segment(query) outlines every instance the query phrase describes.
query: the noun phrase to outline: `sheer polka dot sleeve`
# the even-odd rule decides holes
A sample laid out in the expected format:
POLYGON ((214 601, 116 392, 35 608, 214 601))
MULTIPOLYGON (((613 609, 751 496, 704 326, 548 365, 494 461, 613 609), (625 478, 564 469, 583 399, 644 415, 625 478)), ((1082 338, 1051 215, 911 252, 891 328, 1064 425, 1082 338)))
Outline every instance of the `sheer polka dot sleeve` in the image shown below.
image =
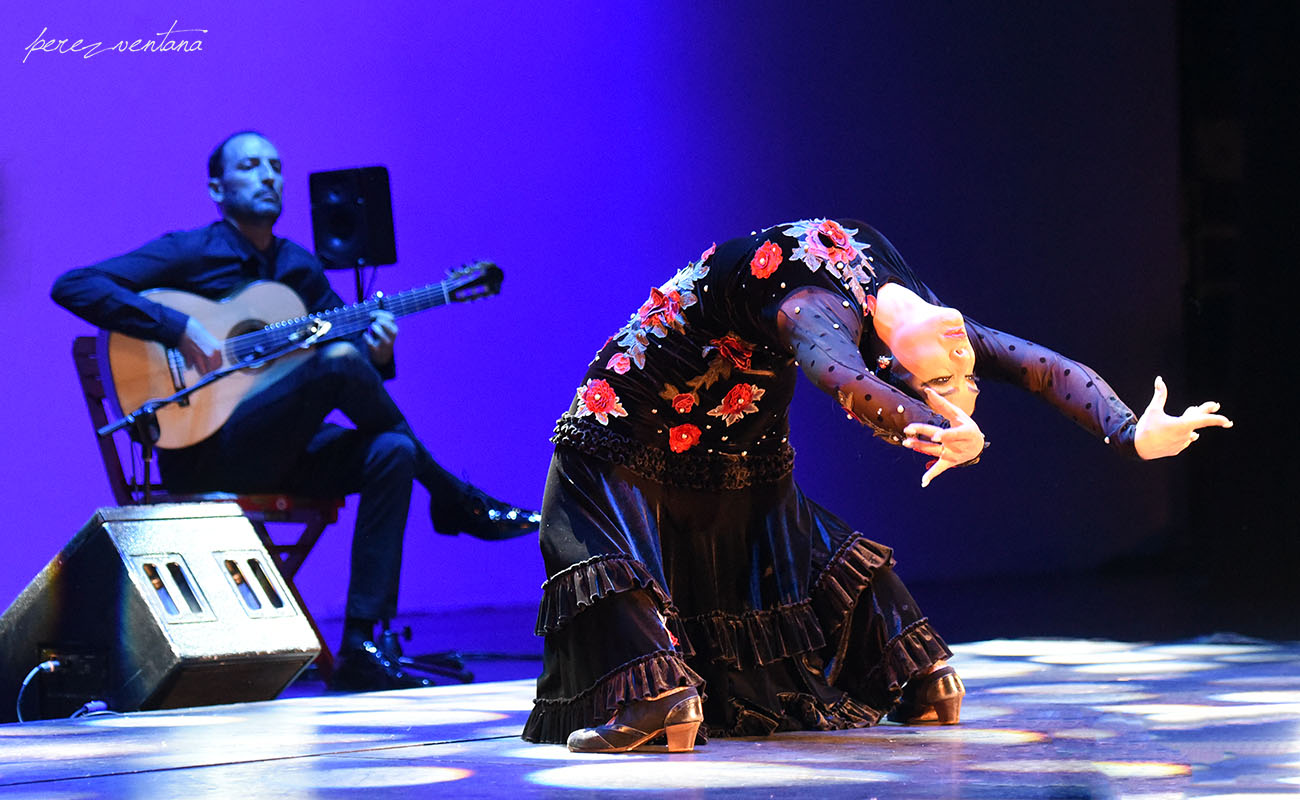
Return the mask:
POLYGON ((1118 397, 1115 391, 1091 368, 1043 346, 974 322, 968 318, 965 322, 977 355, 976 373, 981 377, 1017 385, 1039 396, 1081 427, 1105 441, 1110 447, 1128 457, 1137 458, 1134 445, 1137 417, 1118 397))
POLYGON ((896 445, 902 442, 904 429, 909 423, 920 422, 947 428, 948 422, 922 402, 903 393, 876 377, 868 368, 859 349, 863 318, 855 305, 844 303, 841 296, 828 290, 814 287, 805 287, 790 294, 780 306, 777 319, 779 335, 783 344, 794 356, 803 373, 818 387, 836 399, 848 415, 872 429, 874 435, 896 445))

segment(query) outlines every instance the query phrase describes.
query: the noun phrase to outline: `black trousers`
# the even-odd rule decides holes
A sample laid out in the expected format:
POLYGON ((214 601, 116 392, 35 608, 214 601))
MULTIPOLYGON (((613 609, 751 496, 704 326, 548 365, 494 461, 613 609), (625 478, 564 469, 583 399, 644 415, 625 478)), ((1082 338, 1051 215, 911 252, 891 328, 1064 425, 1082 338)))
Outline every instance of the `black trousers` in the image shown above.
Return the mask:
POLYGON ((336 342, 317 351, 289 374, 242 402, 219 431, 204 441, 185 449, 158 451, 162 480, 170 491, 181 492, 287 493, 323 497, 359 494, 346 607, 348 617, 383 620, 396 614, 403 539, 414 479, 425 480, 437 497, 439 491, 456 491, 444 483, 448 477, 413 434, 367 357, 352 343, 336 342), (325 417, 337 409, 356 427, 350 428, 325 422, 325 417))

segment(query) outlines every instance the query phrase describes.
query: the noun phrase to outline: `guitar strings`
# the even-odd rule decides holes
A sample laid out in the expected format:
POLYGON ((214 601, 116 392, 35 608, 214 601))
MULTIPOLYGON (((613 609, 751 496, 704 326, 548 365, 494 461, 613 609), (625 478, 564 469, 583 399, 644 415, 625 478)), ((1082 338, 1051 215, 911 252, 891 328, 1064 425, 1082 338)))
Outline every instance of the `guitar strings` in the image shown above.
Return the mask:
POLYGON ((328 338, 332 339, 352 335, 364 330, 370 325, 372 312, 381 308, 392 312, 397 317, 449 303, 450 298, 446 281, 412 289, 391 296, 375 297, 354 304, 269 324, 262 328, 228 338, 224 343, 235 359, 235 363, 255 359, 268 352, 275 346, 283 346, 286 337, 317 320, 329 321, 332 326, 328 338))

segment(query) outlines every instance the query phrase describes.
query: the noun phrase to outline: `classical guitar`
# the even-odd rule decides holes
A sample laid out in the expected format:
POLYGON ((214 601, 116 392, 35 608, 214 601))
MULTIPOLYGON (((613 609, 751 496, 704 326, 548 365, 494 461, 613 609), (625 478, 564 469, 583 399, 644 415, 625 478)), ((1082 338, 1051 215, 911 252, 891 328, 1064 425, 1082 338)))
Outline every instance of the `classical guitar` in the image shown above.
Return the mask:
MULTIPOLYGON (((498 293, 503 276, 497 265, 482 261, 453 272, 443 281, 391 295, 377 295, 363 302, 309 315, 297 294, 285 285, 267 281, 254 282, 218 302, 183 291, 162 289, 144 292, 142 296, 198 319, 222 344, 223 368, 264 362, 235 371, 158 410, 159 448, 182 448, 204 440, 223 424, 241 401, 292 371, 316 344, 355 335, 370 327, 372 313, 380 308, 400 317, 449 303, 469 301, 498 293)), ((199 372, 186 364, 179 349, 117 333, 105 333, 107 373, 111 375, 119 412, 133 412, 149 401, 166 397, 201 380, 199 372)))

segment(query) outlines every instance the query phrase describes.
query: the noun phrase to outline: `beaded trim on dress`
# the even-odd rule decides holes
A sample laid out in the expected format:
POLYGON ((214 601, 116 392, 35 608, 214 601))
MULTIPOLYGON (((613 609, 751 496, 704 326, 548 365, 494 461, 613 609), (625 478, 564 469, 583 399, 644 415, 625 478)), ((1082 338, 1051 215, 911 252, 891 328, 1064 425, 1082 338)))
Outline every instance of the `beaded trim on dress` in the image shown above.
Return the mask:
POLYGON ((666 485, 697 490, 729 490, 776 482, 789 475, 793 469, 794 449, 787 443, 782 443, 774 453, 739 455, 717 453, 673 453, 642 443, 566 412, 557 422, 551 440, 555 444, 565 445, 602 460, 623 466, 641 477, 666 485))

